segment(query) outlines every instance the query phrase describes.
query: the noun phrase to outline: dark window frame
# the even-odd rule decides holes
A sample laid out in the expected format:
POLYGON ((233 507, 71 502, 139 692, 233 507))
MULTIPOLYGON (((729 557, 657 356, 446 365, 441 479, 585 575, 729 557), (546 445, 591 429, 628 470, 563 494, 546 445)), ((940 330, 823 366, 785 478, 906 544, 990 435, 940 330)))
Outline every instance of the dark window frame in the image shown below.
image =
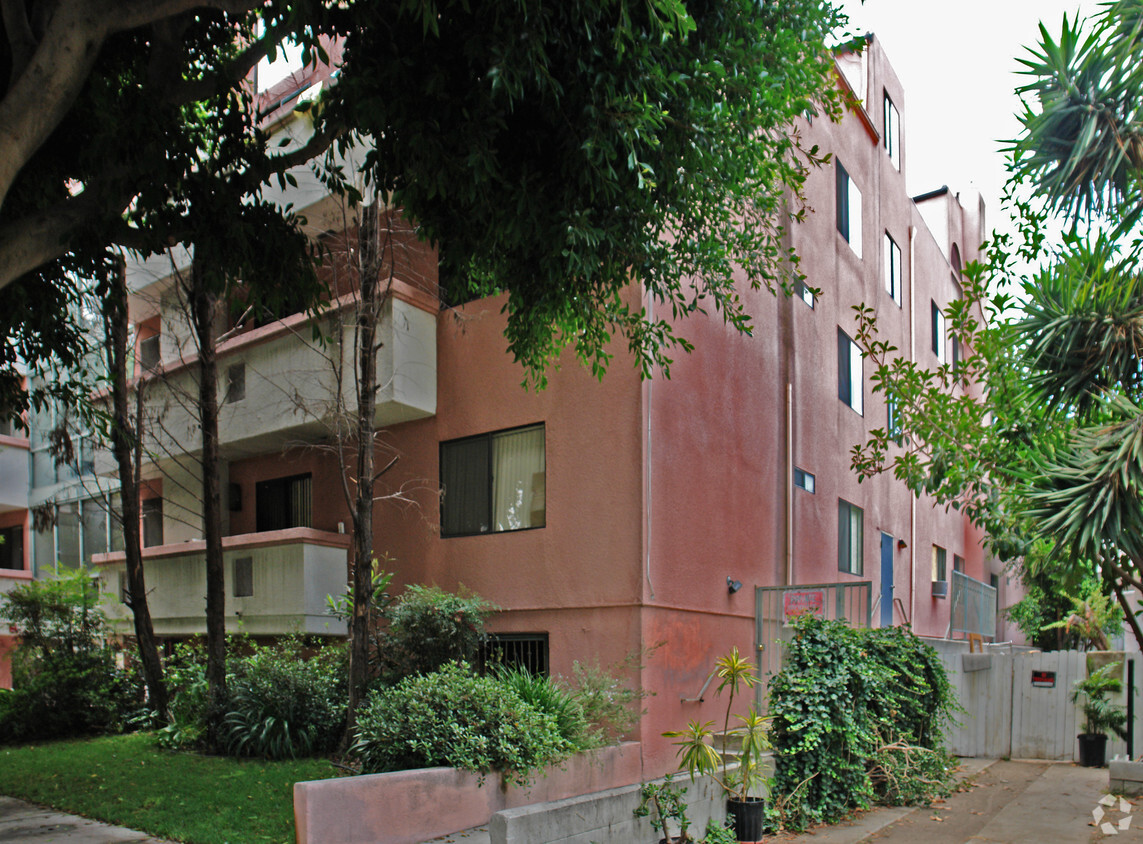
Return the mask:
POLYGON ((864 576, 864 509, 839 497, 838 502, 838 572, 859 576, 864 576), (856 522, 859 526, 859 536, 856 543, 853 542, 852 529, 855 513, 860 514, 856 522), (856 548, 856 562, 851 553, 856 548))
POLYGON ((442 538, 449 538, 510 533, 546 528, 546 481, 547 469, 546 448, 547 438, 546 423, 541 422, 481 433, 470 436, 441 441, 438 448, 438 467, 440 488, 442 492, 440 507, 440 526, 442 538), (545 477, 545 509, 543 523, 499 530, 495 529, 495 479, 492 465, 494 458, 493 439, 536 430, 543 432, 544 473, 545 477), (447 453, 464 447, 483 443, 485 447, 482 457, 484 461, 483 471, 485 486, 485 503, 488 529, 478 529, 452 528, 452 523, 463 519, 451 518, 446 509, 449 505, 446 478, 446 465, 450 459, 463 459, 449 457, 447 453))
POLYGON ((312 527, 313 517, 312 473, 306 472, 258 481, 255 485, 255 532, 263 532, 303 527, 312 527), (306 500, 302 506, 303 512, 295 512, 292 508, 295 501, 293 486, 299 483, 306 487, 306 500))

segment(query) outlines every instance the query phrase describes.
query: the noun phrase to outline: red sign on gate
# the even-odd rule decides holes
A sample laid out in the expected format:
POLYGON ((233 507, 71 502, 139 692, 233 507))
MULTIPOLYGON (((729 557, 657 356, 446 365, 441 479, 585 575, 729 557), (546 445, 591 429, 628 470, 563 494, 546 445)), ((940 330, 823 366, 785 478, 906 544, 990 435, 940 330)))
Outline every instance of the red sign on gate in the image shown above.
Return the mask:
POLYGON ((805 613, 810 613, 819 617, 823 616, 824 602, 824 594, 822 590, 803 590, 799 591, 788 591, 783 593, 783 603, 784 613, 787 619, 799 616, 805 613))

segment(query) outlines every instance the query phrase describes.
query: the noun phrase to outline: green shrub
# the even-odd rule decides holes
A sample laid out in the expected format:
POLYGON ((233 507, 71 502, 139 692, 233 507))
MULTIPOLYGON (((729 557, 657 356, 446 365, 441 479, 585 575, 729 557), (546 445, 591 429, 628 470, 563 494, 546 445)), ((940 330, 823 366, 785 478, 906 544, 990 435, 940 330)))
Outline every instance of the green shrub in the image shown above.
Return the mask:
POLYGON ((173 658, 165 663, 165 673, 170 697, 168 709, 170 719, 157 733, 159 744, 169 749, 190 749, 199 747, 205 737, 208 700, 208 687, 205 668, 205 652, 200 642, 183 643, 176 643, 173 658))
POLYGON ((811 823, 832 823, 858 808, 868 808, 872 802, 895 803, 924 801, 949 791, 951 762, 943 746, 942 728, 955 707, 952 691, 935 652, 907 630, 855 630, 840 622, 824 621, 807 614, 796 621, 796 635, 787 650, 782 671, 771 680, 770 709, 776 768, 774 787, 777 820, 789 828, 800 829, 811 823))
POLYGON ((450 766, 483 773, 496 769, 510 782, 525 783, 533 771, 567 756, 574 749, 560 733, 554 717, 526 703, 492 676, 474 676, 467 665, 452 663, 434 673, 407 677, 393 687, 374 690, 357 714, 357 733, 353 751, 361 761, 363 774, 439 766, 450 766))
POLYGON ((502 668, 495 673, 496 678, 509 690, 522 700, 536 709, 553 717, 560 735, 575 749, 584 749, 589 742, 588 725, 581 706, 571 692, 549 677, 542 675, 534 675, 522 668, 511 669, 502 668))
MULTIPOLYGON (((583 713, 587 726, 584 749, 615 743, 638 725, 643 710, 640 704, 644 697, 655 694, 633 686, 603 668, 596 662, 582 664, 577 661, 573 665, 572 695, 583 713)), ((620 674, 640 668, 641 659, 652 653, 652 649, 630 655, 619 665, 620 674)))
POLYGON ((113 651, 105 644, 106 620, 98 606, 99 590, 87 572, 78 569, 54 579, 35 580, 15 588, 0 598, 0 614, 8 619, 20 641, 12 656, 13 690, 0 697, 0 740, 17 741, 85 735, 122 730, 130 713, 141 704, 141 686, 133 672, 117 669, 113 651))
POLYGON ((389 625, 379 636, 378 648, 382 661, 380 672, 383 681, 391 683, 414 674, 426 674, 436 671, 449 662, 462 661, 472 662, 485 638, 484 623, 495 607, 478 596, 462 590, 454 594, 433 586, 412 585, 387 610, 389 625))
POLYGON ((229 701, 223 723, 222 743, 227 755, 254 756, 275 760, 333 752, 344 728, 346 698, 341 648, 325 647, 309 658, 302 657, 300 641, 287 639, 267 647, 256 647, 251 655, 232 661, 233 672, 228 681, 229 701))

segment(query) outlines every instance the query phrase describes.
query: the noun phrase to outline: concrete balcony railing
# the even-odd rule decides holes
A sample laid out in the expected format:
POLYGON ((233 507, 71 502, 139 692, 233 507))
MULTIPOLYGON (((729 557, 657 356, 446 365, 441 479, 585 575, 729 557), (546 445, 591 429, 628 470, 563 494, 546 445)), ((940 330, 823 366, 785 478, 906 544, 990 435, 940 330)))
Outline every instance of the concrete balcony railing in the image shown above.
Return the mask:
MULTIPOLYGON (((355 407, 352 325, 340 326, 331 318, 321 318, 320 327, 330 340, 322 345, 314 341, 314 325, 306 315, 300 314, 240 334, 220 344, 218 354, 220 443, 224 459, 235 459, 280 449, 287 444, 326 437, 338 401, 338 380, 330 357, 343 357, 342 406, 352 411, 355 407)), ((431 416, 436 412, 437 371, 436 316, 437 300, 398 282, 386 303, 378 331, 376 425, 385 426, 431 416)), ((200 436, 195 406, 198 374, 193 355, 168 344, 160 368, 147 378, 145 402, 155 453, 172 455, 196 451, 200 436)))
MULTIPOLYGON (((350 536, 304 528, 291 529, 223 538, 227 630, 255 635, 307 634, 346 635, 346 624, 328 614, 327 596, 344 594, 347 582, 347 558, 350 536)), ((206 591, 205 542, 195 541, 144 549, 144 567, 149 607, 156 635, 177 637, 205 634, 205 599, 206 591)), ((116 629, 129 634, 133 623, 131 612, 121 598, 126 590, 125 558, 123 552, 95 555, 93 561, 99 569, 104 593, 104 607, 116 629)))
POLYGON ((29 485, 29 441, 23 438, 0 435, 0 512, 18 509, 26 509, 28 505, 29 485))

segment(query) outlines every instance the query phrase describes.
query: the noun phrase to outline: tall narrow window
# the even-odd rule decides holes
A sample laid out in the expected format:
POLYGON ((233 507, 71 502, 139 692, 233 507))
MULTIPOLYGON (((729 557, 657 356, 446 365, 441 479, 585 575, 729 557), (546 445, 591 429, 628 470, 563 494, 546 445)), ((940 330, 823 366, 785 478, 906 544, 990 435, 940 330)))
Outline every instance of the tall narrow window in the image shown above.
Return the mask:
POLYGON ((886 409, 887 413, 886 430, 888 437, 900 446, 903 438, 901 423, 895 399, 890 395, 886 397, 886 409))
POLYGON ((934 545, 932 549, 932 579, 935 581, 943 581, 947 580, 946 562, 946 549, 939 546, 934 545))
POLYGON ((838 557, 839 571, 857 575, 863 575, 863 509, 839 498, 839 522, 838 557))
POLYGON ((898 306, 902 304, 902 261, 900 248, 887 231, 884 237, 884 265, 885 287, 887 291, 898 306))
POLYGON ((546 519, 545 429, 542 425, 444 442, 440 445, 440 481, 442 490, 441 529, 443 536, 458 536, 544 527, 546 519))
POLYGON ((931 348, 940 363, 945 363, 946 359, 945 328, 945 316, 935 302, 931 300, 931 348))
POLYGON ((884 100, 883 145, 890 160, 896 169, 901 170, 900 151, 900 124, 899 113, 886 92, 884 100))
POLYGON ((13 526, 0 529, 0 569, 11 570, 24 570, 24 530, 22 526, 13 526))
POLYGON ((256 531, 260 532, 312 526, 312 480, 309 473, 258 482, 255 486, 255 509, 256 531))
POLYGON ((965 558, 959 555, 954 554, 953 569, 955 572, 965 573, 965 558))
POLYGON ((860 192, 841 163, 835 159, 836 165, 836 185, 837 229, 859 258, 862 256, 862 205, 860 192))
POLYGON ((160 335, 155 335, 141 339, 138 344, 139 356, 139 362, 142 369, 146 371, 154 370, 159 366, 161 354, 160 339, 160 335))
POLYGON ((232 403, 240 401, 245 398, 245 363, 241 363, 227 367, 227 379, 224 403, 232 403))
POLYGON ((862 355, 856 344, 839 327, 838 332, 838 394, 840 399, 859 414, 863 414, 863 388, 862 355))
POLYGON ((161 498, 151 498, 141 502, 143 543, 144 547, 151 547, 163 544, 163 507, 161 498))

